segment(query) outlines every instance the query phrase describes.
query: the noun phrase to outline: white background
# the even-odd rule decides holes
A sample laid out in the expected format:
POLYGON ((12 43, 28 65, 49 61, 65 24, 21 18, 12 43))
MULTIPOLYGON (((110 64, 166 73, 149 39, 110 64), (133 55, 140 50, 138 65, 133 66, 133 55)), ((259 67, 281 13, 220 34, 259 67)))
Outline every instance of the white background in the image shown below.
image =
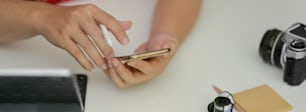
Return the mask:
MULTIPOLYGON (((306 83, 295 87, 288 86, 283 80, 283 74, 282 70, 267 64, 262 61, 258 54, 259 43, 266 30, 272 28, 286 29, 295 22, 302 22, 306 23, 306 0, 205 0, 198 21, 193 30, 179 50, 176 56, 163 74, 154 80, 142 85, 123 90, 118 89, 99 69, 91 73, 87 73, 89 77, 86 106, 86 112, 206 112, 207 104, 211 102, 217 95, 212 89, 212 85, 216 85, 233 93, 264 84, 268 84, 294 107, 292 112, 301 112, 306 109, 305 105, 306 83)), ((86 73, 73 58, 64 51, 53 46, 40 36, 34 38, 12 44, 0 46, 0 68, 69 68, 75 72, 86 73)), ((117 45, 115 47, 117 55, 129 54, 141 43, 147 39, 149 31, 152 14, 156 1, 152 0, 82 0, 78 3, 94 3, 120 20, 133 20, 133 27, 128 33, 131 39, 131 44, 126 47, 117 45)))

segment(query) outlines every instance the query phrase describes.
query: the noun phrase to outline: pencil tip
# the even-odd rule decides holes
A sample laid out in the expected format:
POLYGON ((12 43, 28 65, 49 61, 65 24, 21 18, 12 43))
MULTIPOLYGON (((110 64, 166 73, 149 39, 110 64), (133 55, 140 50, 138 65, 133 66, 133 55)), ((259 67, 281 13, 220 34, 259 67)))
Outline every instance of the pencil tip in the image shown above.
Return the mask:
POLYGON ((214 90, 218 93, 221 93, 222 91, 220 88, 215 85, 213 85, 214 90))

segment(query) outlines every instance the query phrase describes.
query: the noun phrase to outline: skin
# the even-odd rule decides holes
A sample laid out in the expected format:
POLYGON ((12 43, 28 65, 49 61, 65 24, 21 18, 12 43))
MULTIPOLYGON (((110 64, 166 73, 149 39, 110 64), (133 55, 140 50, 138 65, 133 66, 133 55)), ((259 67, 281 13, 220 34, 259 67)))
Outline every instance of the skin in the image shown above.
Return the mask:
POLYGON ((8 43, 32 37, 36 35, 42 35, 50 42, 54 45, 65 50, 77 60, 83 68, 89 71, 93 70, 95 65, 103 70, 107 69, 106 58, 110 58, 114 56, 113 50, 106 42, 100 29, 99 24, 104 24, 115 36, 120 43, 124 45, 129 43, 128 37, 125 31, 131 27, 131 22, 127 21, 119 21, 109 14, 91 4, 71 6, 60 6, 39 2, 16 0, 1 0, 0 11, 1 18, 0 19, 0 43, 8 43), (84 55, 88 53, 89 59, 84 55), (98 49, 94 46, 94 42, 98 47, 98 49), (90 58, 94 63, 89 62, 90 58), (81 52, 82 48, 85 52, 81 52))
POLYGON ((105 71, 113 82, 120 88, 126 88, 135 85, 143 83, 151 80, 162 73, 169 63, 175 54, 178 48, 187 36, 196 20, 199 12, 202 0, 159 0, 156 9, 153 20, 151 31, 150 39, 137 48, 135 52, 138 53, 165 48, 171 48, 171 52, 169 54, 159 57, 151 58, 147 60, 139 60, 131 62, 125 63, 121 63, 117 58, 113 58, 108 61, 109 68, 105 71))
POLYGON ((128 30, 131 26, 131 21, 120 21, 104 11, 91 4, 71 6, 59 6, 38 2, 32 2, 37 0, 26 1, 22 0, 1 0, 0 9, 0 43, 8 43, 29 38, 38 35, 42 35, 51 43, 56 46, 65 50, 76 59, 83 68, 91 72, 96 66, 103 70, 116 85, 121 88, 125 88, 146 82, 161 74, 170 62, 179 47, 187 36, 196 20, 199 12, 202 0, 159 0, 157 5, 152 24, 151 33, 148 41, 139 46, 135 51, 137 53, 165 48, 171 48, 171 52, 163 56, 142 60, 125 63, 121 63, 118 59, 113 58, 114 54, 113 50, 106 42, 102 34, 99 24, 104 24, 115 36, 118 41, 123 45, 128 44, 129 40, 125 30, 128 30), (93 63, 92 63, 88 60, 93 60, 93 63), (98 49, 93 45, 96 44, 98 49), (87 53, 89 57, 85 57, 87 53))

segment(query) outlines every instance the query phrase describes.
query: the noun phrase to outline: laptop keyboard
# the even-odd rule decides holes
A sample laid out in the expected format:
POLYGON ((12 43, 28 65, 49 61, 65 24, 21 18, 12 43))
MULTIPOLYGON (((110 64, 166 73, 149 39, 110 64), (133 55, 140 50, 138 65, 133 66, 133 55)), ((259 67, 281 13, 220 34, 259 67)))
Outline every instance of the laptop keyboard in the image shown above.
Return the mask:
MULTIPOLYGON (((81 112, 79 103, 78 95, 74 87, 73 82, 73 78, 69 77, 10 77, 0 77, 0 112, 81 112)), ((81 95, 83 104, 84 104, 85 100, 87 83, 87 76, 78 74, 76 77, 81 95)))

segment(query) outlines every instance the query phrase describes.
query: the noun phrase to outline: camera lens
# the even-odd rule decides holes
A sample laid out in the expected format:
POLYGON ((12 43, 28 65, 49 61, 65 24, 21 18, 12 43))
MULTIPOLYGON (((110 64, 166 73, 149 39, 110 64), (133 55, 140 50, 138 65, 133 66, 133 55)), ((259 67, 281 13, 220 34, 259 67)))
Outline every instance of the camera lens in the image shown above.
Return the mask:
POLYGON ((217 97, 214 102, 215 103, 214 106, 214 112, 232 112, 233 105, 230 100, 229 98, 225 97, 217 97))
POLYGON ((231 102, 228 98, 224 97, 217 97, 215 100, 216 105, 222 107, 226 106, 230 104, 231 104, 231 102))
POLYGON ((264 35, 261 41, 259 50, 259 54, 265 62, 269 63, 270 64, 274 64, 279 67, 281 68, 281 60, 280 60, 283 44, 284 46, 284 42, 280 39, 282 36, 282 31, 281 31, 277 29, 270 29, 272 30, 268 30, 264 35))

